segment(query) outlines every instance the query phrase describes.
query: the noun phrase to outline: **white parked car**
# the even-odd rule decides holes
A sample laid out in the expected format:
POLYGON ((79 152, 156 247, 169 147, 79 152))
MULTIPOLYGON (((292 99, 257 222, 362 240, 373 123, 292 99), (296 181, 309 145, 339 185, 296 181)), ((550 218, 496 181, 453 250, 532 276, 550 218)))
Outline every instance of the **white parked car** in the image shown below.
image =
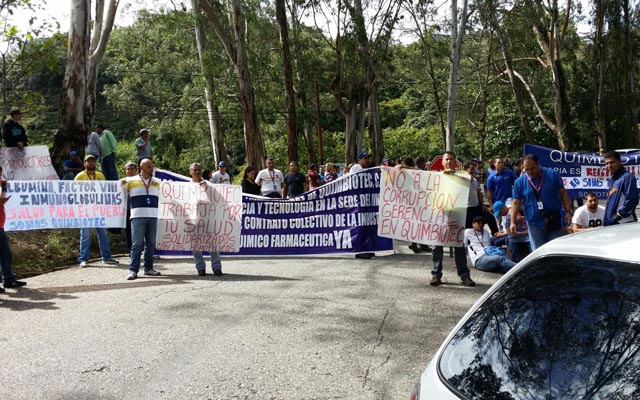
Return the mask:
POLYGON ((456 326, 434 356, 413 392, 411 399, 506 399, 640 399, 640 223, 602 228, 566 236, 545 244, 522 261, 483 295, 456 326))

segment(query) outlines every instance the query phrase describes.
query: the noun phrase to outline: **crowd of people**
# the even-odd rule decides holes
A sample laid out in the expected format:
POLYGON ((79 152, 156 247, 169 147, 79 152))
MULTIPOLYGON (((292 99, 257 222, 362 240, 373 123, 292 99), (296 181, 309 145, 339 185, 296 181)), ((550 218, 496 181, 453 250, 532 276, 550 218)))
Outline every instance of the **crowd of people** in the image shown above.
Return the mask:
MULTIPOLYGON (((536 248, 565 234, 617 224, 637 221, 638 190, 635 177, 623 167, 620 153, 600 151, 611 177, 606 207, 600 206, 596 193, 588 193, 575 211, 559 173, 550 168, 542 167, 537 157, 530 154, 513 161, 510 156, 491 159, 486 170, 481 160, 471 159, 463 168, 469 179, 469 190, 463 247, 453 247, 456 269, 461 282, 464 286, 475 286, 466 259, 478 270, 505 273, 536 248)), ((136 280, 142 263, 143 274, 149 276, 162 275, 154 267, 159 192, 160 182, 154 175, 153 156, 149 129, 142 129, 136 142, 137 163, 125 162, 125 177, 120 180, 129 197, 125 234, 130 253, 128 280, 136 280)), ((289 199, 336 180, 341 175, 354 173, 373 166, 370 153, 360 152, 355 163, 340 170, 331 162, 321 165, 311 164, 305 173, 300 172, 297 161, 289 162, 286 176, 279 170, 273 157, 266 158, 266 168, 259 170, 250 165, 245 168, 241 184, 243 193, 277 199, 289 199)), ((99 123, 87 136, 87 145, 83 152, 71 150, 62 167, 62 179, 85 180, 118 180, 117 159, 117 142, 112 132, 99 123), (99 161, 102 171, 96 170, 99 161)), ((27 283, 17 280, 12 268, 12 259, 9 241, 4 229, 5 219, 4 204, 10 199, 6 192, 6 180, 0 179, 0 262, 4 288, 20 287, 27 283)), ((226 161, 219 161, 213 174, 198 163, 191 163, 188 172, 192 182, 201 185, 228 184, 232 182, 226 161)), ((9 119, 3 124, 3 139, 6 146, 22 149, 29 144, 26 132, 20 123, 22 116, 20 110, 11 110, 9 119)), ((432 252, 431 286, 442 285, 444 246, 430 246, 413 242, 409 247, 414 252, 432 252)), ((394 160, 384 158, 381 165, 403 169, 427 170, 429 166, 424 156, 394 160)), ((96 231, 102 264, 119 265, 112 255, 106 228, 92 228, 96 231)), ((91 228, 81 228, 80 233, 79 268, 87 268, 90 258, 91 228)), ((456 168, 457 160, 455 152, 447 151, 442 156, 442 174, 463 173, 456 168)), ((193 251, 194 263, 198 275, 206 275, 206 265, 202 252, 193 251)), ((222 266, 219 252, 211 251, 211 270, 215 276, 222 275, 222 266)), ((371 258, 374 253, 359 253, 357 258, 371 258)))

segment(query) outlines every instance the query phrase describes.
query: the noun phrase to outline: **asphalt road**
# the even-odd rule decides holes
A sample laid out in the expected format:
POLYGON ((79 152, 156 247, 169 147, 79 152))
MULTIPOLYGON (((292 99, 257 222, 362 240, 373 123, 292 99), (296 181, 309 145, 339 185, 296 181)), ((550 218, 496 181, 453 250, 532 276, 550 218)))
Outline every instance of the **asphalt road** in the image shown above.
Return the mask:
POLYGON ((223 258, 223 277, 197 277, 191 259, 160 259, 156 265, 162 276, 126 281, 126 257, 120 257, 121 266, 105 266, 96 262, 84 269, 74 267, 27 279, 27 287, 0 294, 0 399, 407 399, 421 372, 446 335, 475 300, 499 277, 473 270, 477 288, 459 286, 452 259, 447 256, 443 287, 429 287, 431 253, 413 254, 402 244, 395 255, 366 260, 347 258, 223 258))

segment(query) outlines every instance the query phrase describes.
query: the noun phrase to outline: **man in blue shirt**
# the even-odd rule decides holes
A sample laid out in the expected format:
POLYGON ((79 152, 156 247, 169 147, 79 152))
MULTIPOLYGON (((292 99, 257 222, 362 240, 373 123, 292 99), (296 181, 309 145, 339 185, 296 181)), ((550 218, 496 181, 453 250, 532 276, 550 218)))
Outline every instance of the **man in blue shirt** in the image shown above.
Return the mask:
POLYGON ((549 168, 541 167, 536 155, 531 154, 524 156, 523 173, 514 183, 510 230, 512 234, 516 233, 516 220, 520 207, 524 207, 524 213, 528 224, 530 243, 532 251, 546 243, 565 234, 565 226, 562 222, 562 208, 565 212, 566 225, 570 224, 572 215, 570 202, 568 194, 564 187, 562 179, 557 172, 549 168))
POLYGON ((513 186, 517 178, 513 172, 505 168, 505 164, 503 158, 495 158, 495 165, 496 171, 487 178, 486 191, 487 198, 490 208, 496 201, 506 202, 508 198, 511 198, 513 186))
POLYGON ((611 174, 611 179, 609 185, 608 199, 605 210, 605 216, 603 222, 604 226, 637 221, 637 217, 635 213, 635 208, 638 204, 639 199, 636 178, 623 167, 620 154, 615 151, 610 151, 604 155, 605 165, 611 174))

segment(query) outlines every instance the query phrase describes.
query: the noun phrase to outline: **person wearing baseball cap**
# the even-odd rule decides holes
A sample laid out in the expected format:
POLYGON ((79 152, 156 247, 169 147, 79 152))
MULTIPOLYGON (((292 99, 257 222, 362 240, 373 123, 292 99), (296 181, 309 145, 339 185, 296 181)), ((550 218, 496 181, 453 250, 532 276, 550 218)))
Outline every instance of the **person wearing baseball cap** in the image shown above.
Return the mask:
POLYGON ((85 169, 83 164, 80 159, 78 152, 73 150, 68 153, 69 159, 65 160, 63 164, 63 173, 62 180, 73 180, 76 175, 85 169))
POLYGON ((210 181, 215 184, 230 184, 230 176, 227 171, 227 163, 224 161, 220 161, 218 164, 218 171, 215 172, 212 176, 210 181))
POLYGON ((10 118, 4 123, 2 131, 5 144, 8 147, 18 147, 19 150, 23 150, 24 147, 28 146, 28 139, 25 128, 19 123, 22 118, 21 112, 18 108, 10 111, 10 118))
POLYGON ((137 152, 137 158, 138 166, 143 159, 152 159, 152 151, 151 144, 149 138, 150 131, 145 128, 139 131, 140 137, 136 139, 135 143, 137 152))
POLYGON ((350 174, 357 172, 369 167, 369 164, 371 156, 368 152, 364 151, 364 152, 359 153, 357 163, 354 164, 349 171, 350 174))

